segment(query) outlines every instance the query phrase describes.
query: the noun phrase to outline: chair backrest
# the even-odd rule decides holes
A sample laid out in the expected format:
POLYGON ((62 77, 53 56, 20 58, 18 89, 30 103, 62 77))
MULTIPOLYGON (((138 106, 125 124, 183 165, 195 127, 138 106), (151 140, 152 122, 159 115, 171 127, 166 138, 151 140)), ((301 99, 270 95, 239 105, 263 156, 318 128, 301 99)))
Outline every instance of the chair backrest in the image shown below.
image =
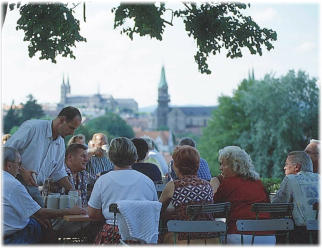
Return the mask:
POLYGON ((191 220, 195 220, 193 219, 200 214, 216 214, 217 217, 224 217, 228 220, 231 204, 230 202, 226 202, 224 203, 211 204, 199 205, 191 205, 187 206, 186 211, 187 215, 189 216, 191 220))
POLYGON ((292 219, 264 219, 262 220, 237 220, 236 224, 237 226, 237 230, 242 232, 263 231, 289 231, 294 229, 294 223, 292 219))
POLYGON ((168 231, 177 233, 184 232, 194 233, 199 232, 225 232, 226 230, 226 223, 225 223, 221 221, 193 221, 173 220, 169 220, 167 223, 168 231))
POLYGON ((294 203, 254 203, 252 206, 251 210, 256 213, 256 218, 258 219, 259 212, 260 213, 265 212, 272 213, 271 217, 274 218, 274 216, 279 218, 283 217, 292 218, 293 204, 294 203))

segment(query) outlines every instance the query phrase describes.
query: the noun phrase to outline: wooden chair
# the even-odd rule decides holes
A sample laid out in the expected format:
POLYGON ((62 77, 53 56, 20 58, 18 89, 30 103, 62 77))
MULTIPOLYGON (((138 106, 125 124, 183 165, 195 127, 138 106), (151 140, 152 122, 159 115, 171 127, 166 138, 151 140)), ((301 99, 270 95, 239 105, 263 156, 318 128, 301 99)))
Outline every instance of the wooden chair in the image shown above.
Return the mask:
MULTIPOLYGON (((241 232, 253 232, 251 244, 253 245, 255 236, 256 236, 254 232, 259 231, 286 231, 287 236, 287 240, 289 240, 289 232, 294 229, 294 223, 292 219, 292 215, 293 205, 292 203, 256 203, 252 205, 252 209, 256 214, 256 220, 237 220, 236 224, 237 226, 237 230, 241 232), (264 213, 262 212, 271 213, 272 219, 259 219, 259 213, 264 213)), ((243 244, 243 234, 241 234, 241 244, 243 244)))
MULTIPOLYGON (((221 221, 194 221, 188 220, 190 221, 176 220, 169 220, 167 223, 168 231, 174 233, 174 244, 176 244, 176 235, 177 233, 186 232, 190 233, 203 232, 211 232, 222 233, 226 232, 227 226, 226 228, 226 223, 225 223, 221 221)), ((188 244, 190 244, 190 239, 188 239, 188 244)))

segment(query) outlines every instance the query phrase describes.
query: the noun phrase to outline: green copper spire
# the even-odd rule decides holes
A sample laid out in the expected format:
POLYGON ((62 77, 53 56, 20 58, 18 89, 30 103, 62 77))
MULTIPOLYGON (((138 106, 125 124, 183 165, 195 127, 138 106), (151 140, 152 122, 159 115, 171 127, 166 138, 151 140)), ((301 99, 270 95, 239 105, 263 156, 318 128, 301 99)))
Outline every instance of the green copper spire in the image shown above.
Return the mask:
POLYGON ((158 88, 166 88, 168 87, 165 75, 165 70, 163 65, 162 67, 160 81, 158 88))

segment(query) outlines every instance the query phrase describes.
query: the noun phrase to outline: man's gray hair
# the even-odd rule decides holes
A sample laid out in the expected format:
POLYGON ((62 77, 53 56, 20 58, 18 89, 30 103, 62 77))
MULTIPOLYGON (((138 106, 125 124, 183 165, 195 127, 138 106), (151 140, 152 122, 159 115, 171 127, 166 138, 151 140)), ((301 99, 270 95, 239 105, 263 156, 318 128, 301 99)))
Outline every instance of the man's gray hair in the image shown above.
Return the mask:
POLYGON ((186 137, 182 138, 179 142, 179 146, 188 145, 195 148, 196 147, 196 143, 192 138, 188 137, 186 137))
POLYGON ((309 155, 304 151, 293 151, 289 153, 288 152, 288 156, 292 163, 296 163, 301 165, 301 171, 313 172, 313 166, 312 161, 309 155))
POLYGON ((219 162, 222 162, 223 159, 227 160, 228 164, 230 165, 232 170, 238 175, 245 178, 249 179, 256 180, 260 179, 259 174, 256 172, 251 160, 250 156, 246 153, 246 151, 237 146, 226 146, 218 152, 219 156, 218 157, 219 162))
POLYGON ((16 161, 19 155, 18 149, 17 151, 15 148, 11 147, 3 147, 4 150, 3 155, 3 165, 8 161, 14 162, 15 161, 16 161))
POLYGON ((136 162, 138 157, 136 148, 135 146, 131 140, 125 137, 117 137, 119 138, 114 138, 111 142, 110 147, 108 153, 109 158, 113 164, 119 167, 125 167, 131 165, 136 162))

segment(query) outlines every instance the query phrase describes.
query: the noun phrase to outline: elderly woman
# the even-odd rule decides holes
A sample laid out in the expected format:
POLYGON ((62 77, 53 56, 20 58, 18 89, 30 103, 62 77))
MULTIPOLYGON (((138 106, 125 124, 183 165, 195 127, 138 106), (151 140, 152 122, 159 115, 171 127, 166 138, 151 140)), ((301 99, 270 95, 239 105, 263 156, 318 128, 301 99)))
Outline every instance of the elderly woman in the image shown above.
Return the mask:
MULTIPOLYGON (((197 173, 199 167, 200 157, 199 152, 193 147, 185 145, 176 147, 172 156, 174 162, 173 167, 179 179, 168 182, 160 197, 159 201, 162 203, 161 218, 166 219, 166 210, 170 202, 171 202, 174 207, 174 212, 169 219, 186 220, 190 219, 186 212, 186 208, 188 205, 203 204, 208 204, 213 203, 213 191, 209 182, 205 180, 198 178, 197 173)), ((193 244, 204 243, 205 239, 205 233, 197 234, 195 235, 191 234, 191 243, 193 244)), ((180 233, 178 237, 177 243, 186 244, 187 242, 187 233, 180 233)), ((173 243, 173 233, 167 233, 164 237, 164 243, 173 243)), ((214 236, 207 236, 207 244, 212 242, 214 243, 218 243, 218 239, 210 238, 214 236)), ((205 216, 198 216, 197 219, 212 219, 212 217, 207 215, 205 216)))
MULTIPOLYGON (((241 219, 255 219, 256 217, 255 213, 250 210, 253 203, 270 202, 258 174, 255 170, 250 157, 244 150, 237 146, 227 146, 220 150, 218 159, 220 164, 221 176, 222 177, 221 182, 215 177, 210 182, 216 192, 213 198, 215 203, 220 202, 232 202, 228 226, 228 231, 227 244, 240 244, 240 236, 236 226, 236 220, 241 219)), ((256 236, 254 244, 275 244, 275 236, 256 236)), ((244 235, 244 242, 246 243, 251 241, 251 235, 244 235)), ((261 218, 269 218, 269 214, 264 213, 259 216, 261 218)))
MULTIPOLYGON (((88 213, 90 217, 99 220, 106 220, 101 232, 97 235, 95 243, 98 244, 105 243, 107 244, 112 242, 113 230, 113 213, 109 213, 109 205, 120 200, 144 200, 157 201, 157 193, 153 182, 145 175, 131 168, 131 166, 137 159, 137 152, 133 143, 128 138, 122 137, 112 139, 108 153, 110 159, 114 165, 114 170, 99 177, 94 186, 88 205, 88 213)), ((117 228, 116 229, 115 237, 118 241, 120 237, 117 228)))

